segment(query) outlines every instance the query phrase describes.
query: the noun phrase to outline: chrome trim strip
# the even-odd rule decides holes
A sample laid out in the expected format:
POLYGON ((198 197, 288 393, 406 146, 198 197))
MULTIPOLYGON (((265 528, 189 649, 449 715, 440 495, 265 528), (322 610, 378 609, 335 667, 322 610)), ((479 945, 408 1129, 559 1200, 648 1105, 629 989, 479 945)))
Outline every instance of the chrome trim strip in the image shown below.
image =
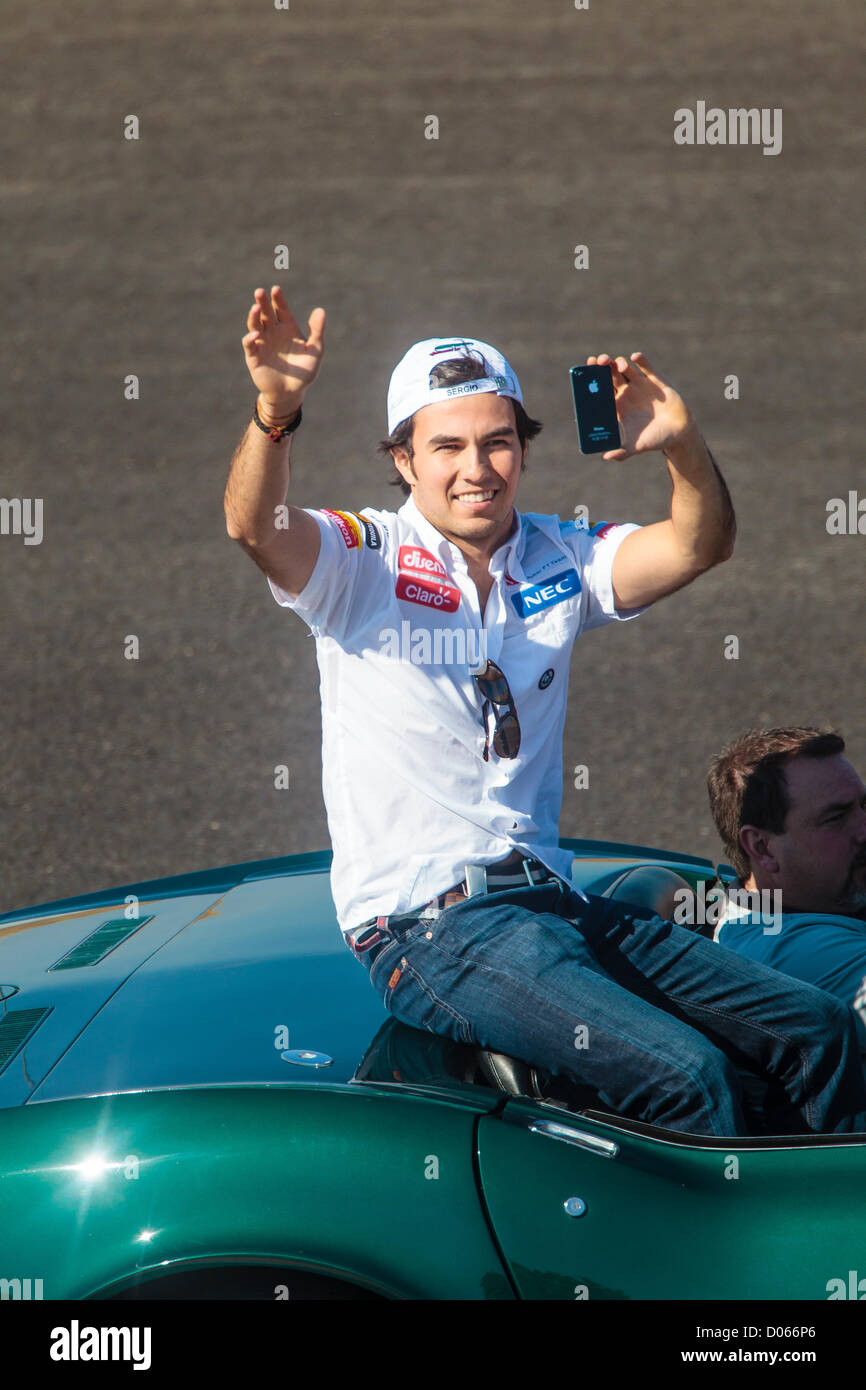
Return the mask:
POLYGON ((528 1125, 530 1131, 571 1144, 604 1157, 614 1158, 618 1153, 620 1148, 616 1143, 599 1137, 593 1134, 551 1121, 535 1120, 528 1125))

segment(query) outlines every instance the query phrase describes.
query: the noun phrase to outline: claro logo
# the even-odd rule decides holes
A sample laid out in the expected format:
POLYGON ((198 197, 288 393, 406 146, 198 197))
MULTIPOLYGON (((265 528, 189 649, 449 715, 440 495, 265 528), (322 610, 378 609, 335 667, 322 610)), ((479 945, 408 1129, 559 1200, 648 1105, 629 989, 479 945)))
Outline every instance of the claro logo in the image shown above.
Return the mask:
POLYGON ((519 593, 510 595, 516 611, 520 617, 525 618, 532 613, 562 602, 569 597, 580 592, 581 586, 576 570, 565 570, 551 577, 547 582, 522 589, 519 593))
POLYGON ((402 572, 398 577, 395 590, 397 597, 442 612, 455 612, 459 606, 461 592, 455 587, 432 580, 424 581, 402 572))

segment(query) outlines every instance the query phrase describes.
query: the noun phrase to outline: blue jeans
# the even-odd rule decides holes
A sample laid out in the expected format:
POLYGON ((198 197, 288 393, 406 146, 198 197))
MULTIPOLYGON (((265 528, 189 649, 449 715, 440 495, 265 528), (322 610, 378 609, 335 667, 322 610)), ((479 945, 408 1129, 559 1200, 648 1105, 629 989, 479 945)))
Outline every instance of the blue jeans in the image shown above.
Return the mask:
POLYGON ((825 992, 759 964, 634 905, 594 896, 587 904, 564 881, 553 881, 469 898, 443 911, 438 919, 390 918, 383 942, 368 953, 371 982, 394 1017, 411 1026, 504 1053, 596 1090, 603 1105, 615 1113, 679 1131, 726 1136, 748 1134, 737 1067, 757 1073, 769 1083, 763 1113, 770 1134, 866 1132, 866 1097, 853 1016, 847 1006, 825 992))

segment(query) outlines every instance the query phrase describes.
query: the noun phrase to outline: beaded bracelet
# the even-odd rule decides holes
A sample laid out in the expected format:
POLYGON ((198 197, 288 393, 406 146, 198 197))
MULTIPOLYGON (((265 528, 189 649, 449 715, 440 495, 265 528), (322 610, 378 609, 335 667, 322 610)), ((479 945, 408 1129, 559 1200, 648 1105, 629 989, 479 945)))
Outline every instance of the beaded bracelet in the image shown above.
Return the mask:
POLYGON ((292 433, 301 424, 302 410, 300 406, 295 416, 290 418, 290 422, 282 427, 266 425, 261 419, 258 413, 257 400, 254 404, 253 419, 262 431, 266 433, 273 442, 279 442, 283 437, 292 433))

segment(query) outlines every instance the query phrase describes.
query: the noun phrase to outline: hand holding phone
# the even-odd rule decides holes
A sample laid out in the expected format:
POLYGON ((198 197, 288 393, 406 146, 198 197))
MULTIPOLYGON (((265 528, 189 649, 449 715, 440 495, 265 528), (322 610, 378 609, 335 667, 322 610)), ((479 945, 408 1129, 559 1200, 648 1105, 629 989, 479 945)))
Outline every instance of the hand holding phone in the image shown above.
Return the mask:
POLYGON ((683 399, 670 382, 664 379, 641 352, 633 352, 630 357, 590 356, 585 366, 571 368, 571 376, 581 451, 586 454, 602 452, 618 460, 655 451, 663 452, 686 439, 701 440, 694 418, 683 399))
POLYGON ((596 365, 571 366, 570 374, 580 450, 585 455, 616 450, 622 447, 610 364, 596 365))

